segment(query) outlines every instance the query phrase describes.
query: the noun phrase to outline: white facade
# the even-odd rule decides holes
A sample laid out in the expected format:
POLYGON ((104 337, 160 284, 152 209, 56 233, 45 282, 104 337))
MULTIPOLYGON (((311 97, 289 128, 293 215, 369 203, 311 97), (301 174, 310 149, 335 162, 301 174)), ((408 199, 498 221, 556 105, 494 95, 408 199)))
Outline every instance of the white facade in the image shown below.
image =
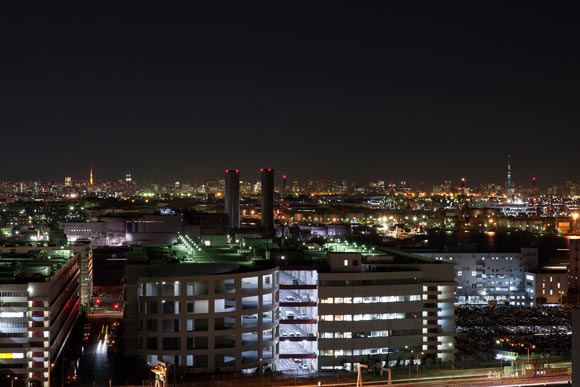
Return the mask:
POLYGON ((538 250, 534 248, 522 248, 520 253, 490 253, 468 252, 425 252, 418 250, 412 253, 438 261, 452 263, 455 267, 455 280, 457 284, 457 299, 459 303, 464 304, 496 302, 506 303, 517 306, 531 306, 535 305, 535 299, 526 290, 526 272, 532 272, 538 269, 538 250))
POLYGON ((73 243, 79 240, 90 240, 95 247, 102 246, 115 246, 122 245, 125 241, 125 222, 121 220, 115 219, 116 220, 88 222, 69 222, 62 225, 65 234, 69 243, 73 243))
POLYGON ((363 257, 357 253, 329 253, 330 272, 319 273, 318 304, 319 318, 319 369, 344 368, 356 371, 356 364, 370 355, 391 366, 398 361, 419 363, 429 358, 434 362, 451 362, 454 356, 454 333, 455 327, 453 297, 455 289, 453 266, 441 263, 423 263, 419 262, 404 264, 391 257, 363 257))
POLYGON ((177 366, 180 373, 210 373, 218 371, 237 371, 269 367, 273 369, 278 358, 278 305, 279 273, 277 268, 251 271, 243 270, 236 264, 185 264, 163 265, 139 265, 127 264, 127 280, 125 287, 125 320, 126 354, 140 356, 152 364, 159 360, 177 366))
MULTIPOLYGON (((454 333, 455 329, 454 298, 455 288, 453 265, 409 254, 369 256, 358 253, 328 253, 329 269, 321 269, 320 265, 310 267, 306 264, 295 266, 283 264, 281 268, 251 269, 228 263, 143 264, 144 260, 129 260, 126 269, 124 320, 125 354, 138 356, 151 364, 159 360, 178 367, 178 373, 204 373, 255 370, 265 366, 275 370, 294 370, 300 362, 300 372, 340 368, 355 370, 358 363, 369 355, 375 355, 383 361, 429 363, 451 362, 454 357, 454 333)), ((221 258, 202 247, 217 263, 221 258)), ((367 248, 367 254, 389 254, 367 248)))
POLYGON ((21 252, 14 256, 15 250, 26 249, 22 246, 17 248, 9 247, 0 248, 2 276, 0 282, 0 368, 6 370, 25 381, 27 386, 38 386, 49 387, 51 366, 59 357, 69 334, 79 316, 80 273, 81 257, 70 249, 51 248, 32 249, 38 253, 25 258, 21 252), (7 266, 12 266, 12 271, 7 270, 7 266))
POLYGON ((181 215, 170 215, 144 214, 137 216, 115 217, 105 217, 99 218, 99 221, 87 222, 70 222, 62 224, 68 242, 71 243, 80 240, 91 240, 94 246, 118 246, 126 244, 141 243, 173 243, 177 242, 178 233, 183 231, 183 221, 181 215))

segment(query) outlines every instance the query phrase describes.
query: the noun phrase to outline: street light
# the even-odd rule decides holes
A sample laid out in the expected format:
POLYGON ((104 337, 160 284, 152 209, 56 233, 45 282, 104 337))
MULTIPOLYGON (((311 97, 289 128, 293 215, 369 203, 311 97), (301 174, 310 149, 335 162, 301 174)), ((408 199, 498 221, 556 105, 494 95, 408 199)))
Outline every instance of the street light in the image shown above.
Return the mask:
POLYGON ((419 353, 421 354, 417 353, 416 362, 416 378, 418 381, 419 371, 419 355, 423 356, 424 354, 424 352, 419 353))
POLYGON ((414 350, 411 350, 411 356, 409 362, 409 370, 408 374, 409 372, 408 378, 410 381, 411 377, 411 369, 413 358, 414 350))
POLYGON ((497 343, 500 347, 500 351, 498 354, 498 358, 500 361, 500 376, 503 369, 503 362, 504 358, 503 347, 503 343, 507 341, 509 345, 509 339, 500 338, 500 339, 496 341, 496 345, 497 343))
POLYGON ((528 346, 527 349, 527 354, 528 356, 527 363, 530 364, 530 348, 533 349, 535 349, 535 345, 530 346, 532 347, 528 346))
POLYGON ((8 375, 6 376, 11 379, 10 382, 11 387, 14 387, 14 380, 17 380, 18 378, 18 376, 10 377, 12 376, 8 375))

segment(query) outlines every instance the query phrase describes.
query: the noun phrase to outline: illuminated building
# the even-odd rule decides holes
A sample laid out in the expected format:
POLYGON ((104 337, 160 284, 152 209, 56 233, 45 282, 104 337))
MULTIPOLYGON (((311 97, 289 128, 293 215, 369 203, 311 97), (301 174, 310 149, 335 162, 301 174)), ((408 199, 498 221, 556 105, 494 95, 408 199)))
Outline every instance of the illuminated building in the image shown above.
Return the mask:
POLYGON ((385 366, 393 366, 400 360, 406 362, 415 361, 422 362, 429 358, 432 362, 452 362, 455 354, 454 341, 455 322, 454 303, 455 282, 452 265, 432 261, 415 255, 398 252, 389 252, 374 256, 353 252, 328 253, 330 271, 318 273, 318 330, 319 370, 341 368, 354 371, 361 360, 371 356, 378 356, 385 366), (412 353, 423 353, 422 359, 415 359, 412 353))
POLYGON ((135 254, 129 254, 124 287, 126 354, 137 356, 152 364, 159 361, 177 365, 181 373, 202 373, 257 370, 260 366, 278 370, 287 370, 287 359, 293 359, 292 368, 299 359, 302 372, 335 368, 355 369, 360 360, 368 355, 381 355, 383 360, 410 359, 415 351, 424 352, 424 358, 437 362, 451 362, 455 353, 454 340, 455 321, 453 304, 455 287, 453 265, 398 251, 355 248, 328 244, 327 264, 308 265, 299 257, 272 250, 271 261, 262 266, 251 264, 240 254, 238 263, 231 263, 236 245, 224 243, 195 243, 190 237, 181 235, 181 244, 158 249, 151 257, 147 246, 134 246, 135 254))
POLYGON ((176 214, 170 211, 167 215, 159 214, 123 214, 100 217, 98 221, 88 222, 69 222, 63 223, 64 232, 69 242, 86 239, 91 240, 95 246, 117 246, 127 243, 145 242, 152 243, 173 243, 177 241, 177 234, 183 230, 183 220, 181 214, 176 214))
POLYGON ((408 249, 412 253, 435 260, 453 264, 455 268, 455 280, 457 284, 457 299, 459 304, 486 304, 490 302, 505 303, 516 306, 535 306, 534 286, 526 286, 526 273, 535 272, 538 268, 539 257, 537 248, 521 248, 519 253, 513 253, 464 251, 445 251, 437 252, 408 249))
POLYGON ((526 273, 526 280, 533 280, 534 286, 535 301, 539 304, 564 304, 568 297, 568 275, 565 266, 562 266, 560 270, 543 271, 539 273, 526 273))
POLYGON ((61 356, 69 335, 79 316, 81 304, 88 305, 89 296, 92 292, 92 259, 90 244, 83 243, 65 248, 35 247, 30 246, 0 247, 0 318, 0 368, 24 380, 26 386, 38 386, 49 387, 51 367, 61 356))
POLYGON ((238 264, 224 263, 204 263, 167 265, 162 263, 149 265, 129 260, 127 265, 124 291, 126 295, 125 308, 125 354, 138 356, 152 364, 161 361, 177 366, 182 373, 204 373, 240 371, 262 367, 275 368, 275 363, 278 358, 277 316, 278 268, 272 267, 245 269, 238 264))
POLYGON ((274 229, 274 169, 270 168, 260 168, 261 176, 261 226, 265 229, 274 229))
POLYGON ((229 218, 228 224, 230 229, 238 229, 240 226, 240 187, 239 170, 227 169, 225 172, 225 212, 229 218))

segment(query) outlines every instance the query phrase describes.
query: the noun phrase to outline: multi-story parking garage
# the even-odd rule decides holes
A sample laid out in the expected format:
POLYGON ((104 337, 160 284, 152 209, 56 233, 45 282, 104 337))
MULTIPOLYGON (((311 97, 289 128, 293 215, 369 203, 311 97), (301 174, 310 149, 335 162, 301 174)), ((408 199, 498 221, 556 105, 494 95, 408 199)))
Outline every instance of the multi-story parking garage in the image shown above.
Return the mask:
POLYGON ((317 260, 306 260, 298 264, 281 263, 274 255, 270 261, 253 262, 233 253, 236 247, 206 247, 194 245, 185 248, 156 246, 148 253, 146 246, 135 247, 141 251, 129 258, 126 271, 125 304, 126 353, 138 355, 153 365, 157 359, 177 366, 180 372, 249 371, 267 369, 305 373, 327 369, 355 370, 357 363, 371 355, 385 366, 395 361, 417 364, 425 361, 440 362, 452 361, 454 353, 454 320, 453 297, 455 287, 453 267, 449 264, 396 251, 367 250, 344 248, 337 252, 321 252, 317 260), (183 251, 193 251, 205 264, 183 255, 183 251))
POLYGON ((38 245, 0 246, 0 370, 13 376, 12 381, 17 380, 29 386, 40 386, 49 387, 52 367, 62 356, 63 349, 67 342, 71 331, 80 314, 80 309, 83 303, 88 303, 92 285, 92 259, 90 243, 79 243, 64 247, 38 245))
POLYGON ((234 263, 196 264, 142 264, 130 261, 127 266, 125 290, 126 298, 125 305, 126 353, 140 356, 153 365, 157 359, 178 367, 184 373, 191 372, 210 373, 218 371, 237 371, 246 369, 273 368, 278 357, 278 270, 274 267, 249 269, 234 263))

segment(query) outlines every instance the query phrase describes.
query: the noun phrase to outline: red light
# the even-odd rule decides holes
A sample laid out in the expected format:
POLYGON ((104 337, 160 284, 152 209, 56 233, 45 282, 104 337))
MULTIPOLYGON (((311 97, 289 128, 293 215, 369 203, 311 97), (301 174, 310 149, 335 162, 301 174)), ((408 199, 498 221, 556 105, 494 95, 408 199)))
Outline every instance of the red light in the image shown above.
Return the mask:
POLYGON ((96 303, 98 306, 101 302, 101 300, 100 299, 96 299, 96 303))
POLYGON ((264 170, 264 168, 260 168, 260 172, 263 172, 264 170))
POLYGON ((283 179, 286 179, 286 175, 283 175, 283 179))
POLYGON ((229 170, 227 169, 226 168, 225 173, 229 173, 229 170))
POLYGON ((237 169, 234 171, 237 173, 239 173, 239 170, 237 169))
POLYGON ((117 303, 114 304, 114 309, 119 309, 119 304, 117 303))
POLYGON ((536 177, 531 178, 534 180, 532 181, 536 181, 536 177))
POLYGON ((268 168, 268 172, 271 172, 273 170, 270 168, 268 168))

